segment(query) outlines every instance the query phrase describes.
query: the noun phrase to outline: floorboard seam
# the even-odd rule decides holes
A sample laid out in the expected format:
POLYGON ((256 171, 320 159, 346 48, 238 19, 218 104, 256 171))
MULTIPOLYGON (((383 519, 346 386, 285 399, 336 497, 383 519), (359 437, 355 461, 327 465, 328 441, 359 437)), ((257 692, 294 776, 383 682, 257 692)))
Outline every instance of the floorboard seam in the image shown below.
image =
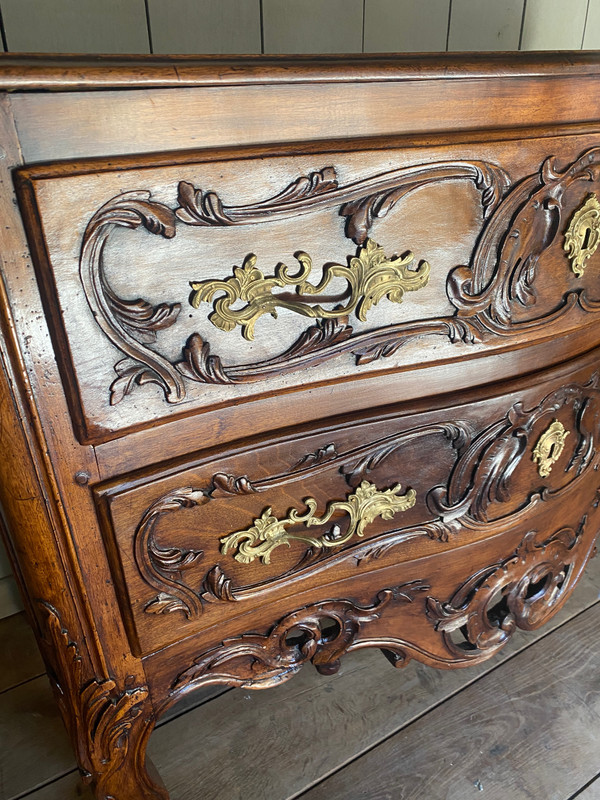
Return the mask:
MULTIPOLYGON (((426 716, 444 703, 457 696, 463 691, 474 685, 483 678, 488 676, 496 670, 509 663, 512 659, 556 633, 575 620, 581 615, 600 605, 600 595, 597 600, 557 626, 522 648, 485 672, 449 694, 426 710, 407 721, 375 743, 364 750, 356 754, 350 759, 295 794, 289 796, 286 800, 299 800, 310 791, 344 769, 350 764, 371 752, 399 733, 426 716)), ((586 787, 582 787, 577 794, 566 800, 572 800, 586 787)))
POLYGON ((47 781, 39 783, 38 785, 25 791, 5 799, 8 800, 23 800, 31 795, 35 792, 39 791, 61 780, 71 774, 78 772, 78 768, 75 767, 60 774, 47 781))
POLYGON ((27 684, 40 678, 47 674, 44 672, 39 673, 39 674, 24 680, 20 682, 0 690, 0 697, 8 692, 12 691, 27 684))
POLYGON ((578 797, 587 789, 598 780, 600 780, 600 772, 594 776, 584 785, 568 798, 565 800, 574 800, 578 797))
MULTIPOLYGON (((405 722, 396 729, 366 749, 355 754, 349 759, 298 792, 289 796, 286 800, 298 800, 307 793, 345 768, 354 761, 361 758, 382 745, 388 740, 421 719, 441 705, 475 684, 480 680, 507 664, 514 658, 562 629, 578 618, 600 604, 600 596, 595 601, 549 631, 541 635, 532 642, 523 646, 516 652, 507 656, 502 662, 492 666, 483 673, 449 694, 425 710, 405 722)), ((70 775, 77 773, 79 769, 75 767, 53 777, 6 800, 25 800, 34 793, 54 784, 70 775)), ((158 722, 157 728, 167 724, 189 713, 197 710, 206 704, 231 691, 233 687, 227 687, 223 692, 200 701, 195 705, 184 710, 180 713, 158 722)), ((600 777, 599 773, 592 777, 589 781, 566 800, 574 800, 600 777)), ((5 693, 36 680, 47 673, 42 673, 1 691, 0 696, 5 693)))
MULTIPOLYGON (((23 792, 6 799, 8 800, 25 800, 34 793, 54 784, 70 775, 78 772, 77 766, 64 772, 48 780, 41 782, 34 787, 30 788, 23 792)), ((171 722, 177 719, 185 714, 198 709, 204 705, 231 691, 235 687, 227 687, 222 692, 200 701, 196 705, 181 712, 181 713, 159 721, 155 727, 158 728, 171 722)), ((23 681, 21 686, 30 681, 23 681)))

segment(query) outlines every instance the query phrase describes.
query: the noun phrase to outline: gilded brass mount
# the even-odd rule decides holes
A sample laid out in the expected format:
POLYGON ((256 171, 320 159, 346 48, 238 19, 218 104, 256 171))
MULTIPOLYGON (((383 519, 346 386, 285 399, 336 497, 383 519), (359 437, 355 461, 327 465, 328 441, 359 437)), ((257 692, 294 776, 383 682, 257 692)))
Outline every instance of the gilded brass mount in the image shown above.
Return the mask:
POLYGON ((590 194, 585 201, 574 213, 565 236, 564 249, 567 253, 571 263, 571 268, 577 277, 581 277, 584 273, 587 261, 596 250, 600 241, 600 202, 595 194, 590 194))
POLYGON ((538 469, 539 475, 543 478, 548 477, 554 464, 559 458, 563 451, 566 438, 569 434, 560 421, 554 420, 546 430, 541 435, 536 444, 532 454, 532 460, 538 462, 538 469))
POLYGON ((411 509, 416 503, 416 492, 410 488, 404 495, 399 495, 401 484, 382 491, 367 481, 363 481, 354 492, 348 495, 346 500, 329 502, 323 516, 316 516, 317 501, 310 497, 304 501, 308 510, 302 514, 291 508, 287 517, 280 520, 273 516, 271 507, 267 507, 248 529, 235 532, 221 538, 221 551, 224 555, 231 550, 238 550, 233 557, 240 563, 251 563, 258 557, 264 564, 269 564, 272 550, 284 544, 290 546, 291 541, 298 540, 317 548, 334 548, 344 544, 355 536, 362 537, 366 527, 378 517, 390 519, 397 513, 411 509), (302 524, 306 527, 326 525, 339 511, 345 514, 350 518, 346 532, 342 533, 339 525, 335 524, 325 533, 317 537, 301 533, 289 533, 287 527, 302 524))
POLYGON ((411 251, 402 257, 387 258, 382 248, 369 238, 356 255, 348 258, 348 265, 328 264, 323 267, 322 277, 317 286, 307 282, 312 270, 312 260, 305 252, 298 252, 295 256, 300 265, 299 271, 292 275, 285 264, 277 265, 274 275, 266 277, 256 266, 257 257, 253 254, 247 255, 242 267, 234 267, 233 275, 223 280, 212 280, 191 282, 190 304, 197 309, 202 302, 211 302, 216 293, 221 295, 214 301, 213 312, 208 316, 213 325, 225 331, 232 331, 237 325, 241 326, 244 339, 253 340, 255 322, 265 313, 277 318, 277 308, 283 308, 306 317, 326 319, 340 318, 354 312, 359 320, 365 321, 368 310, 385 297, 396 303, 401 303, 405 292, 417 290, 427 285, 431 266, 423 260, 415 271, 407 267, 415 260, 411 251), (337 304, 330 310, 319 304, 310 304, 302 295, 317 295, 323 292, 335 277, 347 281, 348 287, 342 298, 350 295, 346 304, 337 304), (272 294, 274 288, 294 287, 298 298, 272 294), (238 310, 231 307, 240 300, 247 304, 238 310))

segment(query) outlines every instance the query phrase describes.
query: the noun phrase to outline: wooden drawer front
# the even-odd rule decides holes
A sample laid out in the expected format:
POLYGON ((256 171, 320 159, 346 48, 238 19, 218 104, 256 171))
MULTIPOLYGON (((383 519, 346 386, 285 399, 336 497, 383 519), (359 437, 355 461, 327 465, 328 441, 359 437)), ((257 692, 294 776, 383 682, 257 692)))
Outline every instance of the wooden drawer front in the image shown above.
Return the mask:
POLYGON ((558 523, 551 506, 542 510, 535 524, 522 518, 500 535, 407 562, 390 565, 370 574, 355 574, 330 586, 257 608, 252 615, 226 621, 200 636, 187 639, 146 659, 145 666, 150 679, 166 699, 162 711, 189 691, 205 684, 225 683, 250 688, 264 688, 288 680, 309 660, 324 674, 335 672, 347 651, 378 646, 396 667, 404 667, 412 657, 432 667, 463 667, 483 662, 504 647, 518 629, 532 631, 549 621, 566 603, 595 549, 600 523, 598 503, 593 501, 583 516, 573 507, 561 509, 563 524, 558 523))
POLYGON ((598 342, 600 328, 591 325, 599 309, 599 139, 594 134, 439 146, 379 149, 315 152, 275 157, 264 149, 158 159, 65 164, 23 170, 17 178, 63 375, 80 438, 99 442, 162 419, 312 385, 368 377, 420 364, 462 359, 547 338, 586 325, 581 351, 598 342))
POLYGON ((546 530, 565 524, 577 528, 595 499, 598 486, 596 446, 600 397, 594 360, 588 359, 584 368, 554 371, 552 378, 514 385, 514 390, 464 406, 451 406, 428 413, 372 419, 208 457, 183 468, 134 483, 101 487, 95 490, 105 521, 107 543, 123 609, 135 646, 145 653, 278 600, 316 587, 330 596, 326 585, 398 563, 449 550, 506 531, 546 530))

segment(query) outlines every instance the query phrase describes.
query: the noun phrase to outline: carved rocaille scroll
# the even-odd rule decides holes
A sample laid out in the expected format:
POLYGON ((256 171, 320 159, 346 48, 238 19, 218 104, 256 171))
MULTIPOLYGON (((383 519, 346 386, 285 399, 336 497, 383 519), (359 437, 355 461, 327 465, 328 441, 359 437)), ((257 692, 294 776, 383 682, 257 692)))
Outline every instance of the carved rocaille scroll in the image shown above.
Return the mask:
MULTIPOLYGON (((306 456, 286 472, 257 480, 218 473, 205 488, 182 488, 156 499, 139 523, 134 537, 137 568, 146 582, 160 593, 144 606, 147 613, 160 614, 181 610, 189 620, 200 616, 206 603, 242 601, 251 598, 258 588, 291 578, 326 558, 333 564, 349 559, 359 566, 385 556, 418 536, 440 541, 459 540, 462 531, 489 530, 489 535, 534 518, 538 504, 561 497, 595 465, 600 415, 599 377, 596 372, 586 384, 568 384, 546 395, 536 406, 527 409, 521 401, 513 404, 504 416, 477 430, 470 422, 457 420, 414 427, 346 451, 331 443, 306 456), (201 506, 225 495, 253 495, 314 478, 327 470, 337 470, 354 490, 345 501, 330 502, 322 517, 315 516, 316 502, 306 500, 307 512, 291 511, 284 520, 272 516, 270 507, 245 530, 213 536, 212 549, 220 541, 224 561, 212 563, 200 582, 194 570, 204 556, 201 546, 208 544, 196 517, 189 535, 200 544, 196 549, 181 549, 157 542, 156 524, 164 515, 201 506), (425 499, 429 515, 417 524, 402 525, 399 517, 393 530, 360 542, 366 524, 379 516, 390 519, 395 510, 406 510, 414 505, 416 497, 411 489, 398 497, 393 490, 381 492, 366 478, 400 449, 430 437, 449 443, 455 459, 444 483, 430 487, 425 499), (299 546, 298 563, 274 579, 237 588, 228 574, 227 558, 249 564, 257 559, 267 564, 272 550, 283 544, 299 546), (557 416, 568 422, 571 432, 570 447, 559 446, 555 435, 548 439, 548 432, 564 426, 557 416), (319 526, 331 521, 332 526, 325 535, 313 536, 295 527, 291 535, 286 529, 294 523, 319 526), (526 492, 513 500, 513 481, 520 468, 525 470, 526 492), (549 458, 554 466, 552 489, 548 485, 549 469, 539 470, 539 463, 547 467, 549 458), (535 458, 545 437, 543 462, 535 458)), ((399 479, 409 486, 415 477, 409 462, 399 479)))
POLYGON ((83 779, 87 782, 93 781, 97 800, 117 800, 121 797, 139 797, 145 800, 168 800, 167 792, 155 784, 146 772, 145 759, 146 744, 155 722, 147 686, 136 686, 132 678, 121 687, 112 679, 100 679, 85 680, 78 644, 72 641, 67 630, 63 627, 57 610, 49 604, 40 601, 46 620, 45 636, 52 647, 57 673, 49 675, 54 692, 74 747, 83 779))
MULTIPOLYGON (((209 651, 196 660, 193 665, 180 674, 172 686, 172 694, 179 695, 200 685, 223 683, 246 688, 266 688, 285 681, 294 675, 304 663, 311 661, 320 671, 328 673, 337 671, 341 656, 356 648, 362 628, 380 617, 389 604, 412 603, 419 594, 428 590, 429 586, 418 579, 409 583, 380 591, 372 605, 364 606, 345 600, 326 600, 300 609, 286 616, 266 635, 248 634, 226 640, 220 646, 209 651)), ((367 642, 361 641, 360 646, 364 647, 367 642)))
POLYGON ((427 597, 427 613, 443 636, 448 651, 475 660, 493 653, 505 644, 516 629, 532 630, 544 624, 555 612, 570 592, 590 555, 594 541, 585 543, 583 535, 588 516, 584 516, 577 531, 570 528, 563 528, 541 544, 536 544, 536 532, 532 531, 526 535, 516 553, 503 561, 480 570, 464 583, 449 602, 442 602, 431 597, 427 597), (452 636, 456 633, 460 634, 456 641, 452 636))
MULTIPOLYGON (((548 327, 576 306, 587 312, 598 312, 600 300, 584 286, 570 287, 568 280, 553 309, 536 312, 538 260, 562 232, 574 271, 580 276, 598 238, 593 208, 585 206, 564 231, 564 197, 570 186, 598 180, 600 148, 591 148, 561 171, 549 157, 538 171, 513 185, 501 167, 487 162, 441 162, 393 170, 340 187, 333 166, 296 179, 276 197, 244 206, 225 206, 214 192, 206 193, 183 181, 179 185, 179 205, 175 210, 153 200, 148 192, 128 192, 112 199, 97 212, 87 226, 82 245, 80 271, 87 300, 101 329, 126 357, 114 366, 118 376, 111 386, 111 403, 118 403, 138 384, 155 383, 161 386, 168 402, 177 403, 186 396, 185 380, 211 384, 247 383, 302 369, 351 352, 359 365, 395 353, 409 338, 438 334, 455 341, 470 342, 498 336, 511 336, 548 327), (264 278, 250 256, 231 278, 193 283, 192 303, 198 304, 220 291, 210 321, 227 331, 239 324, 250 339, 257 318, 280 307, 318 318, 287 351, 256 363, 226 365, 212 350, 203 333, 193 333, 182 346, 182 358, 173 362, 153 348, 157 331, 175 325, 184 298, 184 289, 178 303, 153 305, 144 299, 124 300, 118 297, 107 282, 103 261, 103 249, 114 227, 145 228, 153 234, 173 239, 179 224, 204 227, 259 224, 333 208, 346 220, 346 235, 360 246, 348 264, 360 264, 374 246, 369 238, 370 226, 414 190, 434 183, 469 180, 481 191, 484 223, 468 266, 458 266, 447 275, 446 293, 455 310, 453 315, 429 319, 417 319, 357 333, 348 323, 347 315, 354 310, 362 320, 369 304, 385 296, 398 300, 407 286, 395 288, 388 280, 372 288, 359 288, 353 268, 340 265, 325 269, 321 283, 316 288, 306 281, 310 267, 307 254, 300 254, 301 272, 293 277, 281 266, 272 278, 264 278), (333 273, 342 270, 351 287, 351 298, 343 307, 326 310, 309 302, 310 297, 279 295, 270 291, 293 282, 304 295, 322 291, 333 273), (244 310, 230 308, 236 297, 247 300, 244 310)), ((417 271, 408 270, 403 278, 423 286, 427 278, 424 265, 417 271)))
POLYGON ((305 607, 285 616, 266 634, 246 634, 223 641, 221 645, 202 654, 176 678, 171 688, 171 701, 200 686, 221 683, 247 688, 266 688, 288 680, 309 660, 325 674, 336 671, 344 654, 358 648, 380 647, 395 667, 404 666, 412 657, 432 666, 459 666, 484 661, 506 644, 517 628, 532 630, 546 623, 565 602, 593 551, 596 535, 585 535, 586 514, 577 530, 562 528, 545 541, 537 542, 535 530, 528 533, 514 553, 503 560, 477 570, 455 593, 449 601, 443 602, 431 595, 427 577, 381 591, 372 605, 363 607, 349 600, 329 600, 305 607), (418 624, 412 623, 407 636, 399 603, 409 603, 418 608, 418 624), (387 614, 393 631, 384 637, 370 635, 369 626, 387 614), (433 647, 427 630, 431 625, 436 633, 437 647, 433 647))
POLYGON ((188 618, 199 615, 202 611, 203 602, 210 599, 231 601, 235 599, 230 588, 230 583, 224 576, 218 566, 213 567, 207 575, 200 594, 187 586, 183 578, 184 573, 203 558, 203 550, 183 550, 171 547, 162 547, 157 543, 154 533, 156 522, 163 514, 186 508, 190 508, 207 503, 211 495, 203 490, 184 488, 160 497, 147 511, 137 529, 135 540, 135 549, 136 561, 143 577, 151 585, 161 589, 160 593, 146 605, 145 610, 149 613, 163 613, 182 610, 188 618))
POLYGON ((112 230, 116 227, 135 229, 142 226, 152 233, 169 239, 175 236, 175 214, 169 207, 151 200, 151 193, 144 191, 131 191, 115 197, 99 209, 88 224, 84 236, 80 259, 80 275, 88 303, 97 322, 114 345, 127 356, 114 366, 118 376, 111 386, 111 404, 117 403, 132 390, 134 384, 154 383, 160 385, 168 402, 177 402, 186 396, 182 376, 168 360, 146 345, 156 340, 156 331, 174 325, 181 308, 180 303, 153 305, 140 298, 130 301, 119 298, 110 286, 105 275, 103 253, 112 230))
MULTIPOLYGON (((88 303, 105 334, 127 357, 115 365, 118 377, 111 386, 111 404, 119 403, 137 384, 155 383, 161 386, 168 402, 178 402, 186 396, 182 377, 204 383, 235 383, 259 380, 284 371, 293 371, 351 350, 362 360, 371 358, 361 354, 365 336, 352 346, 335 349, 354 333, 344 319, 322 320, 306 331, 286 353, 262 363, 225 367, 200 334, 192 335, 183 349, 183 360, 174 364, 147 346, 154 338, 157 330, 175 324, 181 303, 153 306, 142 298, 126 302, 115 295, 106 278, 102 252, 114 227, 144 227, 151 233, 168 238, 175 237, 177 223, 195 226, 222 226, 264 223, 273 219, 293 217, 325 208, 337 208, 346 219, 346 232, 359 246, 356 258, 360 260, 362 251, 369 253, 368 232, 374 219, 385 215, 398 201, 417 188, 449 180, 471 180, 480 189, 485 215, 490 214, 510 182, 503 170, 485 162, 464 162, 456 161, 397 169, 340 188, 333 167, 296 179, 276 197, 247 206, 225 207, 214 192, 204 193, 184 181, 179 184, 179 207, 174 210, 152 200, 148 192, 133 191, 117 196, 104 205, 89 222, 84 235, 80 261, 80 272, 88 303)), ((471 337, 471 327, 444 321, 427 322, 405 327, 407 337, 429 332, 471 337)), ((398 346, 399 331, 385 331, 386 341, 378 355, 390 355, 398 346)), ((420 282, 426 278, 426 268, 422 266, 412 279, 420 282)), ((357 306, 362 296, 356 295, 357 306)))

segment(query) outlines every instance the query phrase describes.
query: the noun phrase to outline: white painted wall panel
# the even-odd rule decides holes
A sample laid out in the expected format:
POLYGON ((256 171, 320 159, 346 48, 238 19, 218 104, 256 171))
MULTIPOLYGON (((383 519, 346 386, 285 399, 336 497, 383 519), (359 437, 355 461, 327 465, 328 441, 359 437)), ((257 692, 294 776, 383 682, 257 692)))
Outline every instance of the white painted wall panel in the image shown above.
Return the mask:
POLYGON ((418 3, 411 0, 365 0, 364 37, 364 52, 428 52, 445 51, 447 37, 450 0, 422 0, 418 3))
POLYGON ((363 0, 263 0, 264 53, 278 53, 356 53, 362 51, 363 0))
POLYGON ((524 0, 453 0, 450 21, 448 51, 497 51, 518 50, 523 14, 524 0))
POLYGON ((582 45, 588 4, 588 0, 527 0, 525 12, 521 44, 521 50, 547 50, 580 49, 582 45))
POLYGON ((589 0, 588 12, 587 17, 583 45, 583 49, 600 49, 600 0, 589 0))
POLYGON ((2 0, 0 5, 9 52, 137 53, 146 53, 150 52, 144 0, 51 0, 2 0))
POLYGON ((164 54, 252 54, 261 52, 260 0, 148 0, 149 20, 153 52, 164 54))

